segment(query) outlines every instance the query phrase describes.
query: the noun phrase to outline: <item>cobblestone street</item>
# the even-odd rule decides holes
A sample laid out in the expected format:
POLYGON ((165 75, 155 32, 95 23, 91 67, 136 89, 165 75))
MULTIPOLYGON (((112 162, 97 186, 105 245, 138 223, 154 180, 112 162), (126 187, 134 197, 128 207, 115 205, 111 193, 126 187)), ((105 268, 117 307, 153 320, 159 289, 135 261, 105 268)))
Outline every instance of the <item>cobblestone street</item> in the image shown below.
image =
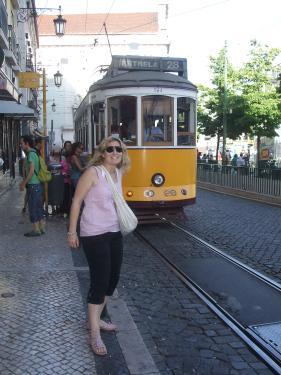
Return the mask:
MULTIPOLYGON (((103 335, 110 354, 105 358, 94 357, 86 341, 86 307, 85 300, 89 279, 86 263, 82 250, 70 251, 65 242, 66 222, 63 218, 52 218, 48 219, 47 234, 38 238, 26 239, 22 234, 29 228, 28 219, 21 212, 23 198, 15 186, 0 198, 1 209, 0 280, 0 375, 25 374, 102 374, 157 374, 170 375, 193 374, 212 375, 223 374, 268 374, 272 373, 260 360, 256 358, 241 340, 212 313, 191 291, 186 289, 157 256, 132 234, 125 239, 125 253, 121 278, 118 289, 119 296, 112 299, 108 311, 111 319, 119 324, 120 331, 116 334, 107 333, 103 335)), ((245 201, 200 191, 197 205, 188 208, 187 226, 191 227, 202 235, 204 230, 209 236, 219 219, 214 213, 216 204, 219 215, 226 205, 223 199, 231 199, 227 208, 240 212, 245 201), (210 213, 205 207, 209 204, 210 213)), ((277 213, 274 208, 251 203, 255 213, 263 216, 270 211, 278 232, 277 213)), ((232 238, 225 232, 227 239, 226 244, 230 247, 232 238)), ((234 216, 231 225, 240 227, 234 216)), ((222 237, 225 230, 221 225, 219 233, 222 237)), ((273 235, 273 241, 277 241, 277 234, 273 235)), ((236 247, 231 247, 235 253, 236 247)))
POLYGON ((280 208, 272 206, 266 204, 215 193, 200 189, 197 189, 197 200, 196 204, 185 209, 186 216, 185 225, 189 230, 199 235, 206 240, 217 246, 233 256, 238 258, 255 269, 265 273, 280 283, 281 277, 281 233, 280 208))

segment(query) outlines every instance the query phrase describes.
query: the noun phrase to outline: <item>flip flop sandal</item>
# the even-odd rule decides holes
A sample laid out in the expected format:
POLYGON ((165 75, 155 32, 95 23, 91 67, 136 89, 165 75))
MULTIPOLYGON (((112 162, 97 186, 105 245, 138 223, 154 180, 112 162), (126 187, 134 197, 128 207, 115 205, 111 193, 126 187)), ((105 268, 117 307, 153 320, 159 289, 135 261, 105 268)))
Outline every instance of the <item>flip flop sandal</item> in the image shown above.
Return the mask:
POLYGON ((99 334, 96 335, 88 337, 88 342, 91 347, 91 348, 94 353, 95 354, 99 356, 103 356, 107 355, 107 349, 99 334))

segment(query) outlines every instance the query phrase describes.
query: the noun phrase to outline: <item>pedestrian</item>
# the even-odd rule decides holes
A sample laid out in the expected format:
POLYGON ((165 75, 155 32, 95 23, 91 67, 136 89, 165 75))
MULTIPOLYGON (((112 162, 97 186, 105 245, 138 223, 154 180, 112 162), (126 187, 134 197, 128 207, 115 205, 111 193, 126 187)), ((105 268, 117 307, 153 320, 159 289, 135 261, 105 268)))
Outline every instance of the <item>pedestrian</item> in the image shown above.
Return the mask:
POLYGON ((239 175, 243 175, 244 174, 245 162, 242 151, 237 159, 237 167, 239 175))
POLYGON ((237 174, 237 163, 238 155, 236 154, 235 153, 231 161, 231 174, 237 174))
POLYGON ((83 152, 84 148, 82 143, 81 142, 77 142, 72 144, 72 148, 70 160, 71 168, 70 174, 71 180, 72 190, 73 188, 73 195, 76 188, 79 179, 81 175, 86 168, 86 166, 83 166, 81 160, 81 155, 83 152))
POLYGON ((62 174, 64 179, 64 195, 63 202, 61 207, 61 211, 64 217, 65 217, 69 216, 71 203, 72 194, 71 187, 70 171, 71 169, 70 158, 69 151, 65 148, 64 147, 65 152, 61 159, 62 170, 62 174))
POLYGON ((65 141, 63 147, 62 151, 61 155, 62 153, 62 158, 66 158, 70 156, 71 155, 72 145, 71 141, 65 141))
POLYGON ((43 212, 42 190, 42 186, 38 178, 39 168, 39 158, 34 147, 33 139, 29 136, 22 136, 20 141, 22 149, 27 155, 25 165, 25 176, 20 184, 20 191, 24 191, 27 187, 27 197, 29 213, 30 220, 32 224, 32 230, 24 234, 24 236, 29 237, 36 237, 41 235, 45 233, 45 222, 43 212))
POLYGON ((122 175, 129 167, 129 161, 126 147, 119 138, 109 137, 103 140, 99 145, 89 166, 79 180, 72 203, 68 236, 68 243, 70 247, 75 248, 79 247, 79 241, 76 230, 81 205, 83 201, 85 203, 81 218, 80 227, 80 237, 85 255, 89 264, 90 276, 90 286, 87 299, 88 305, 89 326, 91 331, 90 336, 90 341, 91 347, 94 353, 102 356, 107 354, 107 349, 101 338, 100 330, 111 331, 115 331, 117 327, 111 323, 107 323, 100 319, 101 313, 107 302, 107 297, 112 295, 118 283, 122 260, 123 252, 123 243, 114 202, 112 190, 108 184, 104 172, 100 166, 104 166, 108 171, 112 177, 120 193, 122 193, 122 187, 121 183, 122 175))
POLYGON ((64 178, 62 174, 62 170, 61 149, 60 145, 54 145, 49 159, 48 168, 52 174, 52 178, 48 185, 48 204, 51 205, 51 215, 61 214, 61 207, 63 203, 64 193, 64 178))
POLYGON ((243 157, 243 153, 240 153, 239 157, 237 159, 237 165, 238 169, 240 167, 244 167, 245 165, 245 161, 243 157))

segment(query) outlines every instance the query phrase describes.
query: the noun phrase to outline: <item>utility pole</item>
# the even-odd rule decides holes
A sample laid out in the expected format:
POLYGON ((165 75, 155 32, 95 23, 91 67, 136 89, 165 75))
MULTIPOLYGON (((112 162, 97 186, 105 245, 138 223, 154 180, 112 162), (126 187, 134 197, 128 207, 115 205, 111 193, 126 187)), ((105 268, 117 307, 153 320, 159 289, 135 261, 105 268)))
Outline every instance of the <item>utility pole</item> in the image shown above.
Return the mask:
POLYGON ((222 151, 223 163, 225 166, 227 161, 226 154, 226 149, 227 129, 227 41, 225 41, 224 52, 224 84, 223 103, 223 146, 222 151))
MULTIPOLYGON (((43 77, 42 75, 43 81, 43 136, 41 146, 42 150, 41 155, 44 160, 46 159, 46 140, 47 132, 46 121, 47 123, 46 106, 47 101, 46 98, 46 75, 45 68, 43 68, 43 77)), ((48 210, 48 184, 46 183, 44 183, 44 197, 46 210, 48 210)))

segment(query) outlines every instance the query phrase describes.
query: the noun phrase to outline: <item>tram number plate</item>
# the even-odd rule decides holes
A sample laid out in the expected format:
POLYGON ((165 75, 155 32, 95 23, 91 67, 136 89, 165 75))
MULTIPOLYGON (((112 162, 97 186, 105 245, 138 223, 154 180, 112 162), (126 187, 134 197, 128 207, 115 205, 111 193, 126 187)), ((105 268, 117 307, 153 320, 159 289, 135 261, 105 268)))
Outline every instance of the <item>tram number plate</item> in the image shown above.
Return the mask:
POLYGON ((155 87, 154 90, 154 92, 158 93, 162 93, 162 88, 160 87, 155 87))
POLYGON ((164 193, 165 196, 175 196, 176 195, 176 191, 173 189, 168 189, 170 190, 166 190, 164 193))

